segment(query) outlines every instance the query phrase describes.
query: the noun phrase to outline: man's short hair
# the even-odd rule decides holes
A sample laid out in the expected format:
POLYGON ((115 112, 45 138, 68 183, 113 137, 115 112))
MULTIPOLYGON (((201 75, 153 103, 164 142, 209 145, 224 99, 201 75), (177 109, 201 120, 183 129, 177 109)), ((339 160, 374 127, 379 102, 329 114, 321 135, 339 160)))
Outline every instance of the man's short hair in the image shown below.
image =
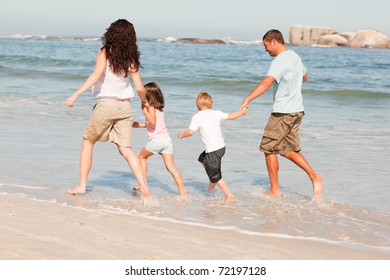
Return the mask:
POLYGON ((267 41, 270 42, 274 39, 281 44, 285 45, 284 44, 284 39, 282 33, 278 30, 274 29, 270 29, 263 37, 263 41, 267 41))

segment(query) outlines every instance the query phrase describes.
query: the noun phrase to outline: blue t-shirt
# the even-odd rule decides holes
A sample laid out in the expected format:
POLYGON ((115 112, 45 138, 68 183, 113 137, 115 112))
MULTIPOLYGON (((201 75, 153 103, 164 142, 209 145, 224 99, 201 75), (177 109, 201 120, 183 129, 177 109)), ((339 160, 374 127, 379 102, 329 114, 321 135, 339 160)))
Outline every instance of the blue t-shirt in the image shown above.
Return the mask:
POLYGON ((302 89, 303 77, 306 73, 306 69, 301 60, 298 54, 291 50, 286 50, 278 55, 272 62, 269 70, 266 76, 271 76, 275 78, 276 82, 274 86, 274 102, 272 112, 283 113, 292 113, 304 111, 303 101, 301 89, 302 89))

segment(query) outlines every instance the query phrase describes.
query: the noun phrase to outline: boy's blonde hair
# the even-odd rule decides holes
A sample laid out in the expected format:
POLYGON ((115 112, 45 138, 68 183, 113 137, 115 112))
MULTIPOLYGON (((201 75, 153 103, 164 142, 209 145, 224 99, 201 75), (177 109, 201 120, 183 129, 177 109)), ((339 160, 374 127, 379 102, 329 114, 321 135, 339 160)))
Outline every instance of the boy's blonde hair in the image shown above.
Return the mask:
POLYGON ((205 92, 200 92, 197 97, 196 102, 196 103, 198 110, 201 110, 206 108, 211 110, 213 101, 212 102, 212 97, 209 93, 205 92))

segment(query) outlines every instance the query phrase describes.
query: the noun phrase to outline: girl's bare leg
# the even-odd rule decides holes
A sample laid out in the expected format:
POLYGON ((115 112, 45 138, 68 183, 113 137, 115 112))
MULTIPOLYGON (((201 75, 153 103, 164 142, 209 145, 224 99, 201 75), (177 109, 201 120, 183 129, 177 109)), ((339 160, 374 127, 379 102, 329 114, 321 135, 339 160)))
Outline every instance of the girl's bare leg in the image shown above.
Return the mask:
POLYGON ((162 154, 163 160, 167 170, 169 171, 177 185, 180 196, 185 197, 187 196, 187 192, 184 186, 181 173, 179 171, 174 165, 174 155, 172 154, 162 154))
MULTIPOLYGON (((140 163, 144 174, 144 179, 146 183, 147 181, 147 175, 148 169, 147 160, 151 155, 152 157, 153 153, 144 148, 143 148, 140 153, 139 156, 140 163)), ((140 186, 139 185, 135 187, 133 187, 133 190, 136 191, 140 190, 140 186)))

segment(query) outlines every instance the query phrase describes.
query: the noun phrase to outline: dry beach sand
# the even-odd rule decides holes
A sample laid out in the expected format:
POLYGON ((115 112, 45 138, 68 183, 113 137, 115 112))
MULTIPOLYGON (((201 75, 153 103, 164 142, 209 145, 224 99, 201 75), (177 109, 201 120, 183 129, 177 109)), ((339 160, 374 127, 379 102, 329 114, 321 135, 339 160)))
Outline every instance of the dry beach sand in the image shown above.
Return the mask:
POLYGON ((333 244, 328 244, 312 241, 248 235, 231 230, 217 229, 147 218, 139 216, 120 214, 102 211, 91 211, 45 202, 37 201, 10 195, 0 195, 0 260, 73 260, 77 259, 94 260, 148 260, 152 259, 161 260, 242 260, 249 259, 278 260, 358 260, 371 260, 390 259, 389 255, 352 249, 333 244))

